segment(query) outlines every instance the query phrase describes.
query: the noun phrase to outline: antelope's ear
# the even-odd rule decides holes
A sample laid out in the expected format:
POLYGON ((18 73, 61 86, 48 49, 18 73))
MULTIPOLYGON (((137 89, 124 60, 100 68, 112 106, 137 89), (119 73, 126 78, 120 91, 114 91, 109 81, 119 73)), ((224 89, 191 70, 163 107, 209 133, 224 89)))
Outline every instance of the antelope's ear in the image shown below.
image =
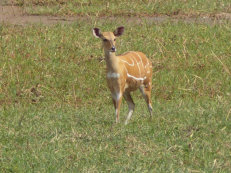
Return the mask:
POLYGON ((122 35, 124 31, 124 27, 122 26, 120 27, 119 27, 113 32, 116 37, 118 37, 122 35))
POLYGON ((93 28, 93 35, 98 38, 102 37, 101 36, 101 32, 99 28, 93 28))

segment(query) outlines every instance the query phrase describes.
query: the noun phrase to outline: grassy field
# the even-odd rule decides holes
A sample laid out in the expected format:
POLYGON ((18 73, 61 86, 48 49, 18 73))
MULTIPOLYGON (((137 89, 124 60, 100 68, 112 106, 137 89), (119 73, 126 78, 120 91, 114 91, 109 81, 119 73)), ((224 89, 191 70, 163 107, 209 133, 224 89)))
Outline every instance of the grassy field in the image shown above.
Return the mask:
POLYGON ((109 21, 101 22, 90 21, 86 22, 80 22, 70 25, 56 25, 50 26, 36 25, 20 26, 0 25, 0 168, 0 172, 96 172, 100 171, 109 172, 231 172, 231 165, 231 57, 230 45, 231 41, 231 24, 218 25, 188 24, 176 22, 167 22, 159 24, 149 24, 144 21, 138 25, 130 23, 109 21), (153 63, 153 89, 152 98, 154 111, 152 119, 150 119, 145 103, 138 91, 133 94, 136 107, 134 115, 127 127, 123 124, 127 110, 126 102, 122 102, 121 119, 121 124, 115 124, 114 111, 105 79, 105 63, 102 59, 103 54, 100 41, 92 36, 92 29, 94 25, 104 30, 113 30, 119 25, 125 25, 125 34, 117 41, 118 54, 130 50, 138 50, 146 53, 153 63))
POLYGON ((24 7, 25 11, 30 14, 68 15, 79 15, 84 16, 88 15, 97 16, 112 16, 116 15, 121 16, 126 15, 130 16, 131 15, 141 16, 161 14, 165 14, 172 15, 180 13, 194 14, 210 14, 220 12, 231 12, 231 4, 230 0, 186 0, 138 0, 140 1, 134 0, 127 1, 121 0, 84 0, 22 0, 12 0, 13 4, 16 4, 24 7))

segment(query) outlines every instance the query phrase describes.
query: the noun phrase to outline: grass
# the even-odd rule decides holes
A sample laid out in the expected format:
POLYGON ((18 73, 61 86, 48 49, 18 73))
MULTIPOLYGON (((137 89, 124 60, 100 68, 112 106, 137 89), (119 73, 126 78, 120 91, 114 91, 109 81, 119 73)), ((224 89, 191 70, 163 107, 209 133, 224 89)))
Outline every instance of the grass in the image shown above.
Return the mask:
MULTIPOLYGON (((160 24, 153 24, 143 21, 140 25, 122 22, 119 24, 112 21, 99 22, 95 21, 81 22, 70 25, 55 25, 51 26, 35 25, 23 26, 1 25, 0 46, 0 164, 1 172, 124 172, 231 172, 231 126, 230 122, 231 114, 230 52, 231 28, 230 24, 215 25, 191 24, 176 22, 167 22, 160 24), (118 54, 130 50, 139 50, 145 52, 153 63, 153 87, 152 97, 154 112, 152 119, 149 118, 145 103, 138 91, 133 94, 136 105, 135 113, 128 125, 114 123, 115 119, 109 91, 106 86, 105 75, 105 62, 101 60, 103 54, 100 41, 93 37, 91 30, 95 23, 98 28, 111 31, 119 25, 125 25, 125 34, 117 41, 118 54)), ((126 103, 122 102, 121 121, 124 122, 127 111, 126 103)))
POLYGON ((93 16, 114 16, 116 15, 121 16, 126 15, 131 16, 140 16, 161 14, 165 14, 172 15, 180 13, 194 14, 198 14, 224 12, 231 13, 231 4, 229 0, 222 0, 218 1, 214 0, 187 0, 189 1, 181 0, 176 1, 174 0, 152 0, 134 1, 136 0, 129 1, 125 1, 119 0, 115 1, 83 0, 58 0, 60 1, 52 0, 14 0, 13 3, 19 5, 23 6, 26 12, 30 14, 35 14, 58 15, 79 15, 84 16, 88 15, 93 16))

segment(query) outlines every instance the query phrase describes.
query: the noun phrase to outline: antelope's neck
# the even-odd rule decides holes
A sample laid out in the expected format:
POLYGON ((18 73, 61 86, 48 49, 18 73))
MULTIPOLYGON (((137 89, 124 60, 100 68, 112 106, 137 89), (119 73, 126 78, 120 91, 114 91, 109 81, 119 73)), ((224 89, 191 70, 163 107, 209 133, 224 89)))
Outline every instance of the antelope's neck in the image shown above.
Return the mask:
POLYGON ((111 72, 115 72, 119 70, 117 70, 118 66, 118 59, 115 54, 115 52, 105 52, 105 57, 107 69, 108 73, 109 71, 111 72))

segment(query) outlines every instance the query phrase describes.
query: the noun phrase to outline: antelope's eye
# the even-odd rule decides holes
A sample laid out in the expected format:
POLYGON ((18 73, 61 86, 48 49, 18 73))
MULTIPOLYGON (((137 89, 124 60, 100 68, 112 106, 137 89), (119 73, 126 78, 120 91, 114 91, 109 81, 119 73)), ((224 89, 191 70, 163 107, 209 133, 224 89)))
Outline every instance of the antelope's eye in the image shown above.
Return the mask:
POLYGON ((116 39, 113 40, 116 41, 116 39))
POLYGON ((108 39, 103 39, 104 42, 108 41, 106 40, 108 39))

